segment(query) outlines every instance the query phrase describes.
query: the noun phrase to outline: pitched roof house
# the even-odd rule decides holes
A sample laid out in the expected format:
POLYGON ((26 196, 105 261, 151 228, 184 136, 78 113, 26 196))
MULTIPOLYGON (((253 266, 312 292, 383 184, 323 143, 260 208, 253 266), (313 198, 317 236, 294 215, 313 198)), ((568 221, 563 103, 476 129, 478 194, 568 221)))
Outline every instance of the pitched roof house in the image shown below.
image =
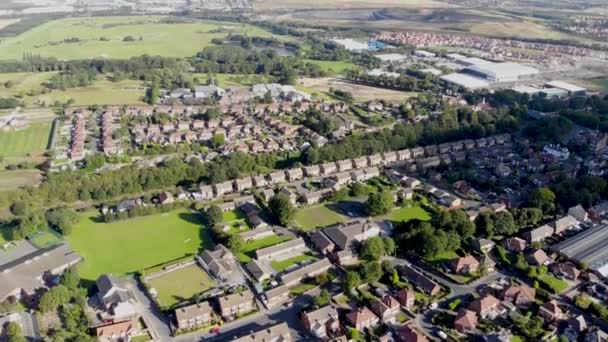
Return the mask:
POLYGON ((463 333, 471 331, 475 329, 477 325, 477 314, 473 311, 462 308, 458 312, 455 318, 454 324, 454 328, 460 332, 463 333))
POLYGON ((339 249, 344 250, 348 249, 361 242, 372 237, 379 236, 380 232, 380 227, 373 221, 352 221, 340 226, 331 227, 324 229, 324 233, 332 240, 339 249))
POLYGON ((94 328, 96 336, 100 342, 104 342, 127 341, 131 339, 131 337, 137 335, 139 331, 137 321, 135 320, 128 320, 120 322, 102 325, 94 328))
POLYGON ((201 328, 207 326, 209 326, 212 322, 213 309, 211 307, 208 302, 204 302, 195 304, 179 308, 175 310, 175 314, 177 325, 178 330, 192 330, 201 328))
POLYGON ((402 306, 406 308, 411 308, 415 303, 415 292, 409 288, 405 288, 400 290, 397 294, 397 298, 402 306))
POLYGON ((468 309, 475 312, 478 316, 485 319, 487 317, 493 318, 499 315, 499 304, 500 304, 499 300, 490 294, 486 294, 470 303, 468 309))
POLYGON ((245 265, 246 269, 257 282, 263 282, 271 277, 272 273, 266 265, 262 263, 254 259, 245 265))
POLYGON ((378 317, 370 310, 366 307, 362 307, 348 313, 346 316, 346 319, 349 325, 359 331, 375 327, 380 321, 378 317))
POLYGON ((418 331, 413 327, 407 324, 405 324, 398 329, 396 334, 397 336, 397 340, 401 342, 427 342, 429 341, 426 336, 418 331))
POLYGON ((227 278, 233 270, 235 266, 235 258, 231 251, 227 248, 221 244, 218 244, 214 250, 204 250, 200 255, 200 260, 202 260, 203 267, 207 269, 212 275, 221 279, 227 279, 227 278))
POLYGON ((222 317, 227 320, 231 320, 240 314, 244 314, 252 311, 255 309, 254 304, 254 297, 251 291, 246 290, 239 293, 230 294, 219 298, 218 299, 220 310, 222 317))
POLYGON ((340 331, 340 323, 338 313, 334 307, 329 305, 312 311, 303 313, 302 317, 302 321, 307 331, 315 337, 323 340, 333 333, 340 331))
POLYGON ((527 255, 526 260, 532 265, 537 266, 544 265, 549 261, 549 257, 547 255, 544 250, 540 249, 537 250, 527 255))
POLYGON ((539 242, 553 235, 555 231, 555 229, 554 228, 549 226, 550 225, 543 225, 539 227, 525 233, 524 234, 524 238, 531 243, 534 242, 539 242))
POLYGON ((290 342, 294 341, 287 323, 283 322, 257 331, 247 335, 232 340, 232 342, 290 342))
POLYGON ((504 240, 503 239, 502 245, 509 251, 518 253, 519 252, 523 252, 527 246, 526 241, 520 238, 516 237, 511 237, 504 240))
POLYGON ((452 261, 452 272, 460 274, 468 274, 476 272, 479 269, 480 265, 479 261, 471 255, 466 255, 468 256, 458 258, 452 261))
POLYGON ((545 303, 541 306, 539 308, 538 314, 547 322, 553 322, 562 319, 563 313, 556 300, 552 300, 545 303))
POLYGON ((503 290, 502 295, 503 300, 510 302, 519 307, 521 306, 525 307, 530 305, 534 303, 536 293, 535 289, 526 285, 510 285, 503 290))

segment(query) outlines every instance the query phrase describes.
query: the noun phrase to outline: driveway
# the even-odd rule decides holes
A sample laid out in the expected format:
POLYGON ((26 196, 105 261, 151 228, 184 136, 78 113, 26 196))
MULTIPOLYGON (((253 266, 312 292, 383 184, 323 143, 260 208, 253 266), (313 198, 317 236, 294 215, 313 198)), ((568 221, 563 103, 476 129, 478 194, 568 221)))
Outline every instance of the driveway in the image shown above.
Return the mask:
POLYGON ((148 327, 149 332, 153 339, 159 341, 168 341, 172 340, 171 333, 170 335, 169 321, 168 317, 160 311, 152 301, 147 296, 143 287, 138 283, 136 279, 132 278, 126 282, 127 288, 131 291, 137 301, 137 308, 144 321, 148 327))

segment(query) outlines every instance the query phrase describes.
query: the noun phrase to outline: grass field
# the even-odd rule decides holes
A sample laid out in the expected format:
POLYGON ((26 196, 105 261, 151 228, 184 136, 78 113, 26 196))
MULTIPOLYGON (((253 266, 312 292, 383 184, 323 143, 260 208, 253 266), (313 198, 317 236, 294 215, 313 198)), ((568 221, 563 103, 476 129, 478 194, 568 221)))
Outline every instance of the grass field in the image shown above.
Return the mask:
POLYGON ((0 191, 4 191, 13 190, 23 186, 30 185, 35 186, 41 182, 42 178, 40 171, 36 170, 18 170, 14 171, 0 171, 0 191))
POLYGON ((231 228, 226 232, 228 235, 232 235, 249 230, 252 229, 251 228, 244 216, 239 210, 232 210, 223 213, 221 225, 229 225, 231 228))
POLYGON ((45 122, 43 123, 32 123, 25 129, 6 131, 0 131, 0 155, 6 157, 23 157, 29 154, 39 154, 45 151, 48 143, 51 127, 51 122, 45 122))
POLYGON ((280 261, 272 261, 271 264, 272 268, 277 272, 281 272, 284 270, 297 263, 308 260, 316 260, 316 258, 312 256, 304 254, 295 257, 280 261))
MULTIPOLYGON (((237 86, 250 86, 255 84, 264 83, 270 83, 274 81, 271 76, 263 75, 251 74, 253 75, 245 74, 215 74, 214 77, 217 82, 219 87, 227 88, 237 86)), ((192 78, 198 78, 202 84, 206 83, 210 75, 206 74, 194 73, 192 78)))
POLYGON ((346 221, 346 217, 330 209, 323 205, 319 206, 314 206, 298 210, 295 216, 295 221, 303 231, 309 231, 319 227, 322 227, 346 221))
POLYGON ((169 213, 146 216, 110 223, 100 222, 97 212, 86 212, 73 232, 67 239, 72 245, 75 250, 83 256, 85 260, 80 269, 81 276, 85 279, 94 280, 102 273, 110 273, 119 276, 179 258, 189 254, 197 253, 201 248, 210 248, 212 241, 207 230, 202 228, 198 214, 185 210, 179 210, 169 213))
POLYGON ((28 237, 29 241, 33 244, 39 248, 45 248, 49 247, 54 246, 61 243, 62 239, 59 234, 51 231, 42 231, 28 237))
POLYGON ((399 222, 408 221, 413 219, 417 219, 423 221, 430 220, 430 215, 423 208, 416 206, 410 207, 405 207, 393 210, 388 214, 382 217, 385 219, 395 222, 399 222))
POLYGON ((52 21, 32 29, 16 37, 4 39, 0 44, 0 59, 21 59, 24 53, 32 53, 47 57, 55 57, 59 59, 84 59, 100 57, 124 59, 145 54, 172 57, 181 57, 192 56, 210 43, 213 38, 223 38, 232 33, 242 33, 252 36, 271 36, 270 32, 251 25, 231 22, 211 21, 195 21, 188 23, 167 23, 162 20, 172 18, 155 16, 145 17, 105 17, 71 18, 52 21), (133 37, 135 41, 122 41, 127 36, 133 37), (68 43, 66 40, 77 41, 68 43))
POLYGON ((555 289, 558 294, 564 292, 569 286, 567 282, 563 280, 557 278, 549 274, 546 274, 539 279, 543 282, 544 282, 550 286, 554 289, 555 289))
POLYGON ((284 236, 274 235, 268 237, 252 241, 245 244, 242 249, 238 256, 239 260, 244 263, 250 262, 256 250, 274 245, 292 239, 288 236, 284 236))
POLYGON ((356 67, 353 63, 346 61, 323 61, 306 59, 304 62, 308 62, 319 66, 330 75, 334 75, 343 74, 347 70, 356 67))
POLYGON ((215 283, 207 273, 201 268, 198 265, 194 264, 152 279, 148 281, 150 287, 155 289, 158 294, 158 301, 162 309, 169 309, 174 305, 190 299, 197 295, 215 287, 215 283))

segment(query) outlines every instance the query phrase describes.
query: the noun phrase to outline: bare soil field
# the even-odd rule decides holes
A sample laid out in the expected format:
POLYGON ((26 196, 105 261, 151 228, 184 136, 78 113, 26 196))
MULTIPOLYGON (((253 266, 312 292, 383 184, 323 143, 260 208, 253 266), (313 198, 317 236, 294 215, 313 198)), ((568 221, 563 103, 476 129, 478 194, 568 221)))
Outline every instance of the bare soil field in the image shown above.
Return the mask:
POLYGON ((321 78, 317 79, 303 78, 298 81, 299 84, 308 88, 315 89, 328 94, 330 88, 339 89, 345 91, 351 92, 353 96, 357 101, 364 102, 379 99, 384 99, 390 101, 404 101, 408 98, 416 95, 418 93, 412 92, 406 92, 380 88, 350 83, 336 78, 321 78))
POLYGON ((332 1, 314 0, 256 0, 253 7, 257 11, 279 10, 324 9, 337 9, 360 8, 395 7, 410 8, 438 8, 455 7, 453 5, 433 0, 336 0, 332 1))

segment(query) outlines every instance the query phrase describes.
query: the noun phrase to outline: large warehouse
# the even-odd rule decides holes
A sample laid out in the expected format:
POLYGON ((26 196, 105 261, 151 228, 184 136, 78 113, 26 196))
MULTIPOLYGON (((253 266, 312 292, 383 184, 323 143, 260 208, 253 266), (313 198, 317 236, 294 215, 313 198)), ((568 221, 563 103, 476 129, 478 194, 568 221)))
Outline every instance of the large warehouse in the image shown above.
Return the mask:
POLYGON ((552 250, 574 261, 588 265, 589 269, 593 270, 605 277, 608 277, 608 225, 605 224, 596 226, 572 237, 552 247, 552 250))
POLYGON ((515 82, 519 80, 528 78, 539 73, 537 69, 517 63, 511 62, 496 63, 490 62, 488 63, 482 63, 471 65, 464 69, 465 72, 485 78, 492 82, 515 82))

